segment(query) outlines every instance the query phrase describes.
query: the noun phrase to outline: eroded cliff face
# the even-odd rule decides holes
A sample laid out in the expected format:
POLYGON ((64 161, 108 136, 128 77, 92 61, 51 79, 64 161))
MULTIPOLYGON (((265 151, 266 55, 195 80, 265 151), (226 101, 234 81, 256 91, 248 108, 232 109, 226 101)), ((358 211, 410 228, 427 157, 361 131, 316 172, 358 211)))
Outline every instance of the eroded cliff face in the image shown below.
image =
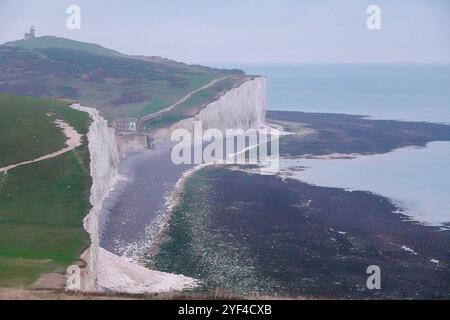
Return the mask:
POLYGON ((97 291, 98 287, 98 274, 99 230, 98 223, 104 200, 113 188, 118 178, 118 168, 120 161, 120 156, 119 145, 113 129, 109 127, 106 120, 102 117, 96 109, 84 107, 78 104, 73 104, 72 108, 89 113, 92 120, 87 137, 89 141, 90 163, 90 172, 92 179, 92 183, 90 196, 91 210, 84 220, 84 226, 90 235, 91 241, 90 247, 82 254, 81 258, 86 262, 87 266, 81 269, 79 282, 75 281, 74 287, 70 288, 68 283, 68 289, 87 291, 97 291))
POLYGON ((91 292, 105 292, 146 293, 179 291, 196 286, 196 280, 188 277, 150 270, 133 263, 124 258, 120 257, 101 248, 99 238, 99 222, 103 217, 104 212, 103 208, 105 201, 120 179, 118 171, 120 161, 125 155, 127 151, 139 151, 140 144, 130 140, 124 142, 121 136, 116 134, 113 128, 109 127, 107 121, 101 117, 97 110, 74 104, 72 108, 89 113, 92 120, 87 137, 89 141, 90 163, 90 170, 92 181, 90 200, 92 207, 84 222, 84 226, 90 235, 91 243, 90 247, 82 254, 81 258, 85 263, 80 266, 70 266, 67 273, 68 281, 65 289, 69 290, 91 292))
POLYGON ((182 120, 169 127, 156 130, 151 133, 151 137, 154 139, 154 143, 163 143, 170 142, 171 134, 175 129, 183 128, 193 133, 194 121, 202 121, 203 130, 212 129, 217 129, 223 132, 227 129, 258 129, 265 125, 265 117, 267 108, 266 87, 266 77, 255 77, 228 91, 216 100, 205 106, 197 115, 192 118, 182 120))
MULTIPOLYGON (((99 225, 104 201, 113 189, 119 179, 118 171, 120 160, 130 153, 142 151, 147 148, 147 135, 124 135, 116 134, 96 109, 84 107, 74 103, 72 108, 89 113, 93 121, 90 126, 88 136, 91 161, 90 166, 92 181, 90 200, 92 208, 84 222, 85 227, 91 238, 91 245, 82 255, 82 259, 87 264, 79 268, 75 266, 69 267, 67 289, 95 292, 104 290, 136 293, 180 290, 195 286, 196 280, 179 275, 167 274, 149 270, 133 264, 100 248, 99 241, 99 225)), ((212 128, 220 130, 224 133, 226 129, 257 129, 265 126, 265 115, 267 106, 266 95, 266 79, 262 77, 257 77, 243 83, 239 86, 228 91, 215 101, 208 104, 194 117, 180 121, 169 127, 152 132, 151 136, 154 144, 170 142, 172 130, 183 128, 193 132, 194 121, 202 121, 204 130, 212 128)))

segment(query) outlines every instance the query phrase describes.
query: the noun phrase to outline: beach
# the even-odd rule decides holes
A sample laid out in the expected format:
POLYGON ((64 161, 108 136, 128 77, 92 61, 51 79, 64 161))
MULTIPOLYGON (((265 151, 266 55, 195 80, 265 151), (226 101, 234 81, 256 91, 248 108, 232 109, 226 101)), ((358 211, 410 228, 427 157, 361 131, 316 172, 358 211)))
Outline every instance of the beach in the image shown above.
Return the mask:
MULTIPOLYGON (((444 298, 449 277, 449 253, 450 233, 438 227, 427 226, 408 216, 392 199, 361 189, 353 190, 308 184, 301 180, 301 173, 308 168, 289 165, 277 174, 261 175, 258 166, 223 165, 219 164, 202 167, 191 165, 175 166, 170 159, 171 145, 167 144, 130 157, 121 163, 119 173, 123 178, 106 203, 107 212, 102 232, 101 244, 105 249, 154 270, 182 275, 200 281, 196 291, 201 292, 218 289, 235 294, 251 294, 344 298, 444 298), (384 273, 385 290, 375 293, 365 289, 366 269, 370 265, 381 265, 384 273), (437 248, 434 243, 443 244, 437 248)), ((392 151, 413 145, 426 146, 430 141, 450 139, 450 129, 447 125, 394 121, 372 120, 352 115, 316 114, 270 111, 268 121, 284 127, 288 134, 281 137, 279 154, 287 160, 295 162, 296 158, 307 160, 342 161, 359 157, 363 153, 367 158, 380 154, 389 159, 392 151)))
POLYGON ((159 229, 162 221, 167 201, 174 189, 177 182, 187 170, 192 169, 194 165, 178 165, 173 164, 170 157, 171 151, 171 143, 156 146, 156 149, 133 155, 122 161, 119 168, 119 174, 122 178, 114 190, 105 201, 100 224, 101 246, 107 250, 119 255, 135 258, 144 253, 140 251, 149 247, 153 238, 159 229))

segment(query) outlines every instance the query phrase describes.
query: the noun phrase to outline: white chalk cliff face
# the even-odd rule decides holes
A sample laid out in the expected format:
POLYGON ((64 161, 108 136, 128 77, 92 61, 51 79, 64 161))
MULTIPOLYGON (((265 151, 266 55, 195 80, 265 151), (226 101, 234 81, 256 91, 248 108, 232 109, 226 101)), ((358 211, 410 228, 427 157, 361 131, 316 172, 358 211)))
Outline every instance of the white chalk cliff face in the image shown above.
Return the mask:
MULTIPOLYGON (((181 290, 195 286, 196 280, 188 277, 149 270, 128 261, 102 249, 99 245, 99 221, 104 201, 113 189, 119 179, 118 169, 120 161, 130 151, 139 151, 144 144, 142 137, 135 141, 115 134, 114 129, 108 127, 107 121, 101 117, 97 110, 74 104, 72 108, 89 113, 92 120, 88 134, 90 158, 91 158, 90 169, 92 180, 90 200, 92 208, 84 222, 85 228, 91 236, 91 245, 82 255, 81 259, 86 262, 86 267, 82 267, 79 273, 79 280, 72 278, 78 269, 72 265, 69 269, 67 289, 71 290, 92 291, 112 291, 134 293, 145 293, 181 290)), ((239 86, 228 91, 215 101, 208 104, 193 118, 186 119, 176 123, 168 128, 160 129, 152 134, 155 143, 169 142, 172 131, 178 128, 184 128, 192 132, 194 121, 202 121, 204 130, 212 128, 225 132, 226 129, 258 129, 265 126, 265 116, 267 104, 266 97, 266 79, 262 77, 257 77, 243 83, 239 86)))
POLYGON ((147 293, 177 291, 196 286, 196 280, 188 277, 150 270, 130 262, 101 248, 99 242, 99 221, 105 199, 114 188, 119 179, 118 169, 122 153, 120 149, 121 142, 112 128, 108 127, 106 119, 102 118, 97 110, 74 104, 72 108, 89 113, 92 120, 88 134, 90 158, 90 170, 92 181, 90 200, 92 208, 84 221, 84 226, 90 235, 91 243, 90 247, 82 254, 81 258, 87 265, 80 270, 73 266, 69 267, 67 289, 71 290, 92 292, 111 291, 130 293, 147 293))
POLYGON ((84 107, 77 104, 73 104, 72 108, 89 113, 92 120, 87 137, 89 141, 90 163, 90 172, 92 179, 90 198, 92 209, 86 217, 84 223, 85 228, 90 235, 91 241, 91 245, 83 254, 81 258, 87 263, 87 268, 81 271, 81 286, 79 289, 83 291, 97 291, 98 287, 97 281, 98 277, 98 270, 97 265, 99 245, 98 222, 104 200, 113 188, 118 179, 118 168, 120 161, 120 156, 115 134, 113 129, 107 126, 107 122, 99 113, 96 109, 84 107))
POLYGON ((194 121, 202 121, 203 126, 203 130, 212 129, 217 129, 225 133, 225 129, 259 129, 265 125, 265 117, 267 108, 266 87, 266 77, 256 77, 243 83, 239 86, 224 93, 221 97, 205 106, 195 117, 180 121, 167 128, 158 129, 151 134, 154 139, 155 143, 170 142, 171 134, 175 129, 183 128, 193 132, 194 121))

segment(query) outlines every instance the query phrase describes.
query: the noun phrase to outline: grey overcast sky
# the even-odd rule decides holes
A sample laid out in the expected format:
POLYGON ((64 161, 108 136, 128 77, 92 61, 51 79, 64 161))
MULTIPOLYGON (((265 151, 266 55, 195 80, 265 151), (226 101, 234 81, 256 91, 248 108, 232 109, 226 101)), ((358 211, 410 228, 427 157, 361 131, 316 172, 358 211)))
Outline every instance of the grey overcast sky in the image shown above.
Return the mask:
POLYGON ((450 0, 240 0, 132 0, 126 1, 106 0, 0 0, 0 43, 21 38, 30 25, 36 25, 37 35, 55 35, 83 41, 92 42, 130 54, 155 55, 192 63, 420 63, 450 63, 450 0), (370 31, 366 28, 367 8, 371 3, 380 6, 382 15, 382 30, 370 31), (66 9, 71 3, 81 7, 81 30, 68 30, 66 26, 66 9))

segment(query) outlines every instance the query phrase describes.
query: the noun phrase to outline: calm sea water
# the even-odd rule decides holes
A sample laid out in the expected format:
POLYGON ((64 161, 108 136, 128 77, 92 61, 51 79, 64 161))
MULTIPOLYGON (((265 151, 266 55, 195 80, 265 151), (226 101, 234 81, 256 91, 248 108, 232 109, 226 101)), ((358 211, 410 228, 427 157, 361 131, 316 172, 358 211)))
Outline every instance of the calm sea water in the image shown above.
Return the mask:
MULTIPOLYGON (((341 113, 366 115, 376 119, 386 119, 439 122, 450 123, 450 65, 437 65, 240 65, 248 74, 259 74, 267 76, 269 108, 275 110, 341 113)), ((370 191, 388 197, 405 209, 413 219, 435 225, 450 221, 450 142, 434 142, 426 148, 406 148, 383 155, 365 156, 350 160, 301 160, 297 163, 288 161, 283 163, 284 168, 290 165, 308 166, 308 170, 296 174, 301 180, 317 185, 370 191)))
POLYGON ((243 69, 249 74, 258 74, 268 76, 268 100, 270 109, 277 110, 357 114, 370 116, 379 119, 413 120, 417 121, 450 122, 450 65, 277 65, 273 64, 263 65, 222 65, 222 67, 235 67, 243 69))
POLYGON ((406 214, 414 220, 431 225, 442 225, 450 222, 450 156, 450 142, 432 142, 425 148, 417 148, 411 147, 399 149, 387 154, 361 156, 354 159, 313 159, 281 160, 281 170, 296 166, 308 167, 306 171, 290 171, 293 177, 305 182, 321 186, 344 188, 350 190, 363 190, 386 196, 393 200, 402 210, 406 214))

